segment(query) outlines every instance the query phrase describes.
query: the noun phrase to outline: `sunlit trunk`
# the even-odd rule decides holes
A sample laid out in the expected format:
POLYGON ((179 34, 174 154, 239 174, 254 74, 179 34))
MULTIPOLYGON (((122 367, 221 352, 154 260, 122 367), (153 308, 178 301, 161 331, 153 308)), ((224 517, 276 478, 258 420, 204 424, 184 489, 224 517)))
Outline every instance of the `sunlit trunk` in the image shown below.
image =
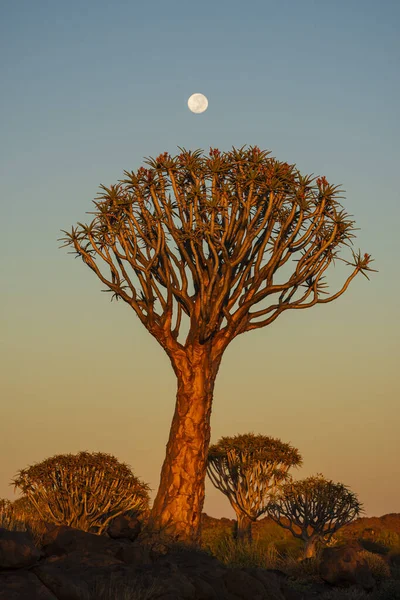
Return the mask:
POLYGON ((178 386, 175 409, 164 461, 161 472, 160 485, 152 509, 152 523, 182 541, 198 542, 200 537, 200 527, 205 491, 206 462, 210 438, 210 420, 214 386, 215 380, 221 360, 221 355, 213 352, 211 346, 198 344, 185 353, 170 356, 178 381, 178 386))
POLYGON ((305 544, 304 551, 304 558, 312 558, 316 556, 317 548, 319 540, 319 536, 315 536, 308 539, 305 544))
POLYGON ((234 536, 237 541, 246 541, 250 543, 252 542, 252 530, 251 526, 252 522, 250 518, 242 512, 239 511, 236 513, 237 519, 234 536))

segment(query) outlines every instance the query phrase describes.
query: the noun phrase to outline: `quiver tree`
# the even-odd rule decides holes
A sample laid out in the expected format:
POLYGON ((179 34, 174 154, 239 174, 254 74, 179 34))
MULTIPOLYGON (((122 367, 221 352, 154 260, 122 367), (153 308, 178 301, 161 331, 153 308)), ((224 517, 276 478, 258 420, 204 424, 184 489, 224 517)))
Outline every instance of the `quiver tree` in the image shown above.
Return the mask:
POLYGON ((359 502, 356 495, 348 489, 345 485, 327 480, 321 474, 299 481, 286 483, 268 508, 268 515, 276 522, 284 528, 290 530, 294 537, 301 539, 305 542, 304 557, 309 558, 315 556, 317 547, 324 540, 329 541, 333 534, 360 515, 362 511, 362 506, 359 502))
POLYGON ((231 437, 222 437, 217 444, 210 446, 208 454, 207 474, 214 486, 227 496, 237 516, 236 538, 251 540, 251 522, 257 520, 259 516, 266 512, 271 496, 282 482, 287 481, 289 477, 288 470, 292 467, 302 465, 302 459, 298 451, 289 444, 281 442, 281 440, 261 435, 247 434, 231 437))
POLYGON ((302 309, 333 301, 344 293, 358 273, 367 274, 371 260, 369 254, 353 253, 352 270, 340 289, 330 295, 324 290, 327 269, 339 256, 340 248, 351 243, 353 224, 339 203, 340 191, 323 177, 302 176, 294 165, 278 161, 256 147, 222 152, 211 148, 209 155, 183 150, 174 158, 167 153, 145 161, 149 167, 125 173, 125 179, 108 188, 103 186, 95 205, 94 218, 89 225, 78 223, 63 239, 96 275, 116 299, 121 299, 133 309, 141 322, 167 353, 177 378, 177 399, 158 490, 152 509, 154 521, 171 530, 178 538, 196 540, 199 534, 210 431, 210 417, 215 379, 226 347, 238 335, 270 324, 285 311, 302 309), (293 271, 282 282, 282 269, 293 271), (179 330, 184 323, 187 335, 179 330))
POLYGON ((13 528, 22 524, 25 526, 30 526, 33 521, 38 519, 39 515, 36 509, 27 496, 22 496, 11 502, 8 500, 0 500, 0 516, 2 516, 4 523, 8 523, 10 529, 13 522, 13 528))
POLYGON ((23 495, 12 502, 8 500, 0 500, 0 527, 4 527, 7 529, 18 530, 20 529, 27 530, 33 533, 43 531, 43 524, 41 520, 40 515, 37 510, 28 497, 23 495))
POLYGON ((149 502, 148 486, 137 478, 129 467, 110 454, 80 452, 76 455, 68 454, 54 456, 18 472, 18 477, 13 480, 14 488, 20 489, 36 511, 42 521, 59 525, 66 525, 86 531, 92 531, 101 535, 113 518, 128 511, 141 511, 147 509, 149 502))
POLYGON ((0 528, 10 529, 14 528, 17 521, 19 521, 16 516, 14 512, 12 504, 14 504, 10 500, 1 498, 0 501, 0 528))

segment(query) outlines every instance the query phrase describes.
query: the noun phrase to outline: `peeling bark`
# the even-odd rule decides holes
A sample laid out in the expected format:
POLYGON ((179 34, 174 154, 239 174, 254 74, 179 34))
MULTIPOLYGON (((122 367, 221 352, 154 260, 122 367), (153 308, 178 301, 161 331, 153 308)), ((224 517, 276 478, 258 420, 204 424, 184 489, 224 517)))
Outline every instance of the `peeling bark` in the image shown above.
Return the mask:
POLYGON ((223 353, 216 353, 210 344, 196 344, 187 352, 170 354, 171 361, 178 378, 178 386, 175 409, 166 451, 166 456, 161 472, 160 485, 152 509, 152 521, 154 526, 161 528, 183 541, 199 542, 200 536, 201 515, 204 502, 207 456, 210 439, 210 418, 215 380, 223 353))

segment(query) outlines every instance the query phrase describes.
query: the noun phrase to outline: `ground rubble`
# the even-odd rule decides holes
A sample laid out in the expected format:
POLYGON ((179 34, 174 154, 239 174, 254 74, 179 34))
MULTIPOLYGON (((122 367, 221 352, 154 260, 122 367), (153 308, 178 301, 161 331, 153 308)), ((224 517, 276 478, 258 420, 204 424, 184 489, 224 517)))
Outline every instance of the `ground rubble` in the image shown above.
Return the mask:
POLYGON ((0 529, 0 600, 117 600, 121 597, 134 600, 311 600, 319 598, 328 584, 316 586, 314 590, 300 591, 292 587, 288 577, 281 572, 255 568, 228 568, 210 555, 202 551, 180 547, 159 548, 137 542, 138 531, 123 518, 115 520, 107 535, 96 535, 66 526, 52 527, 44 536, 41 548, 37 548, 30 533, 0 529), (126 589, 131 595, 122 595, 126 589))

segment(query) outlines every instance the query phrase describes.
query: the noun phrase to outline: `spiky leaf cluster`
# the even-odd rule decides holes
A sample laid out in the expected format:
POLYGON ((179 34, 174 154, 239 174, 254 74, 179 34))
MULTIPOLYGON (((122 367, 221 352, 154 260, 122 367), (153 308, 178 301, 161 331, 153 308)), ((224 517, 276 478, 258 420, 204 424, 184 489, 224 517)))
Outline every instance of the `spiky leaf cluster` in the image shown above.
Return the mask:
POLYGON ((283 527, 291 531, 294 536, 306 541, 316 536, 329 540, 336 531, 359 516, 362 511, 362 506, 353 492, 342 483, 335 483, 319 474, 299 481, 291 482, 283 485, 279 493, 268 508, 268 515, 283 527))
POLYGON ((207 473, 215 487, 227 496, 235 511, 244 514, 251 519, 255 520, 266 511, 271 495, 282 482, 289 478, 288 470, 292 467, 302 465, 302 459, 297 449, 279 439, 250 433, 231 437, 222 437, 219 442, 209 447, 207 473))
POLYGON ((164 347, 167 336, 175 348, 183 347, 177 342, 182 316, 188 317, 189 327, 186 344, 196 341, 203 343, 216 337, 228 341, 240 333, 269 324, 285 310, 304 308, 332 301, 343 293, 357 273, 370 271, 371 255, 353 252, 352 273, 338 292, 329 296, 325 290, 325 278, 329 265, 337 259, 341 248, 352 243, 354 224, 339 202, 340 188, 329 183, 325 177, 303 176, 295 166, 280 161, 255 146, 223 152, 212 148, 206 156, 201 150, 189 151, 182 149, 179 155, 172 157, 167 153, 145 160, 147 167, 125 173, 125 179, 109 187, 102 186, 95 204, 94 218, 89 225, 78 223, 63 239, 99 278, 116 299, 122 299, 132 307, 142 322, 164 347), (293 274, 283 283, 276 280, 283 268, 289 265, 293 274))
POLYGON ((54 456, 18 472, 18 477, 13 480, 14 487, 20 489, 39 515, 42 520, 60 525, 64 524, 87 531, 96 529, 99 534, 103 532, 111 520, 120 514, 132 510, 140 511, 146 509, 149 503, 149 487, 135 476, 129 466, 118 461, 116 457, 101 452, 93 453, 82 451, 75 455, 67 454, 54 456))

